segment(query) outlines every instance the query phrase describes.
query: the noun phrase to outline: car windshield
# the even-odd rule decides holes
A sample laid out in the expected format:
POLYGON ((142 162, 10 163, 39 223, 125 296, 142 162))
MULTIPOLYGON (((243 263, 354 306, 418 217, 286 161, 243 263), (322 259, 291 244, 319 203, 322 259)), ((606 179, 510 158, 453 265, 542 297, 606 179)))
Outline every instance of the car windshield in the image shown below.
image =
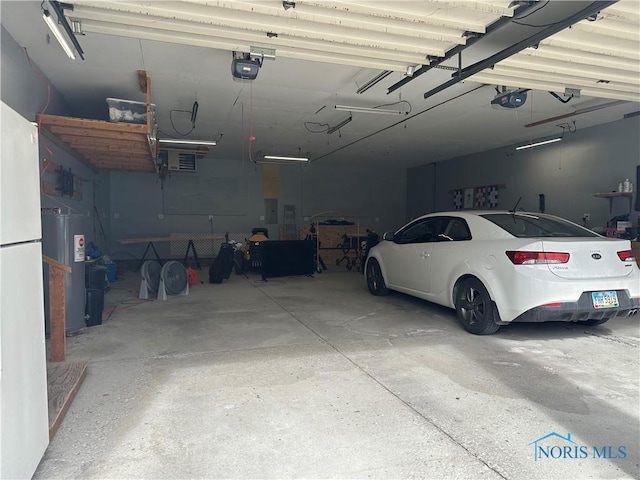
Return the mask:
POLYGON ((537 237, 598 237, 597 234, 587 229, 557 217, 542 215, 519 213, 504 213, 502 214, 485 214, 481 216, 502 228, 516 237, 522 238, 537 237))

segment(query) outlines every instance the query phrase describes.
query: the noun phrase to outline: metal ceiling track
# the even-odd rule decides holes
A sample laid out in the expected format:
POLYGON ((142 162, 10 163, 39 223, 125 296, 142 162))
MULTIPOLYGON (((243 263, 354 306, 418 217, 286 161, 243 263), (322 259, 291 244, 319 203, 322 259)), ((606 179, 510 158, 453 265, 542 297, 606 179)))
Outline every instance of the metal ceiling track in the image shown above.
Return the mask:
MULTIPOLYGON (((406 77, 392 85, 388 89, 387 94, 390 94, 433 68, 439 68, 441 64, 454 57, 461 54, 464 50, 470 47, 490 34, 511 23, 512 17, 503 16, 488 26, 484 34, 477 34, 467 39, 466 43, 455 47, 446 52, 445 56, 431 60, 429 64, 421 67, 415 70, 412 76, 406 77)), ((514 14, 526 14, 531 10, 539 6, 534 2, 527 6, 521 6, 514 10, 514 14)))
POLYGON ((64 10, 67 9, 73 11, 74 7, 72 4, 65 3, 53 0, 48 1, 55 12, 57 16, 59 24, 61 24, 81 59, 84 60, 84 52, 79 43, 65 15, 64 10))
MULTIPOLYGON (((592 15, 596 14, 600 11, 617 2, 617 0, 604 0, 593 2, 588 6, 562 20, 552 23, 547 26, 541 27, 542 29, 534 34, 482 60, 460 70, 454 74, 452 79, 424 93, 424 98, 426 99, 488 68, 492 68, 497 63, 527 48, 537 44, 542 40, 592 15)), ((511 18, 508 23, 512 23, 511 18)))

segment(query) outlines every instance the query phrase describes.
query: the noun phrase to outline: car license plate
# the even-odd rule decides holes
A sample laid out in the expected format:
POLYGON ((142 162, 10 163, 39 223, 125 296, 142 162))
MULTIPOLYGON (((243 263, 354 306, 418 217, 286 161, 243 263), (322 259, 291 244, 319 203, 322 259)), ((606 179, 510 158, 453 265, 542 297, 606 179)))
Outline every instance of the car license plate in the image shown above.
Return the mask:
POLYGON ((592 299, 593 305, 595 309, 614 308, 619 307, 618 297, 616 291, 604 291, 602 292, 592 292, 592 299))

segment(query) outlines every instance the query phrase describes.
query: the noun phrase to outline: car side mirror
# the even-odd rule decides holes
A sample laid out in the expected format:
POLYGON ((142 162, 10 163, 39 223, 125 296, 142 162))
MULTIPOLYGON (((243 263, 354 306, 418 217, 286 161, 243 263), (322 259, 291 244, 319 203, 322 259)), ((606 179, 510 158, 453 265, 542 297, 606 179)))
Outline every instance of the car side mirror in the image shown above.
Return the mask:
POLYGON ((394 232, 390 232, 385 232, 383 235, 383 240, 388 241, 394 241, 394 236, 395 236, 394 232))

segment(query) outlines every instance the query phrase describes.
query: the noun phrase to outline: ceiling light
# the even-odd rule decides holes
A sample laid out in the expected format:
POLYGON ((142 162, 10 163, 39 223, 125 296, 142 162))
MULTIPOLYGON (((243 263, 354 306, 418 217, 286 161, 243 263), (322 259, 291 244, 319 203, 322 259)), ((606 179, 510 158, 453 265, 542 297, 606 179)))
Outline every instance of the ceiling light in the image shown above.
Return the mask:
POLYGON ((258 156, 255 162, 265 164, 290 165, 300 165, 309 163, 309 159, 305 157, 294 157, 284 156, 268 155, 263 156, 258 156))
POLYGON ((264 158, 270 160, 294 161, 303 162, 308 162, 309 160, 308 158, 304 157, 295 157, 283 156, 265 155, 264 158))
POLYGON ((186 145, 207 146, 214 146, 217 144, 216 141, 192 140, 180 139, 160 139, 157 141, 161 144, 180 145, 186 145))
POLYGON ((559 137, 551 139, 527 144, 516 147, 516 150, 521 150, 530 148, 534 147, 548 144, 557 142, 562 140, 564 138, 560 137, 559 137))
POLYGON ((352 117, 350 116, 334 126, 329 128, 327 131, 327 134, 331 134, 337 131, 352 121, 352 117))
POLYGON ((75 60, 76 58, 74 53, 71 47, 63 35, 58 26, 51 16, 48 10, 43 10, 43 18, 45 22, 67 55, 70 59, 75 60))
POLYGON ((336 105, 335 108, 336 110, 353 112, 360 113, 371 113, 378 114, 395 115, 399 115, 406 114, 406 112, 395 110, 377 108, 367 107, 350 106, 342 105, 336 105))

